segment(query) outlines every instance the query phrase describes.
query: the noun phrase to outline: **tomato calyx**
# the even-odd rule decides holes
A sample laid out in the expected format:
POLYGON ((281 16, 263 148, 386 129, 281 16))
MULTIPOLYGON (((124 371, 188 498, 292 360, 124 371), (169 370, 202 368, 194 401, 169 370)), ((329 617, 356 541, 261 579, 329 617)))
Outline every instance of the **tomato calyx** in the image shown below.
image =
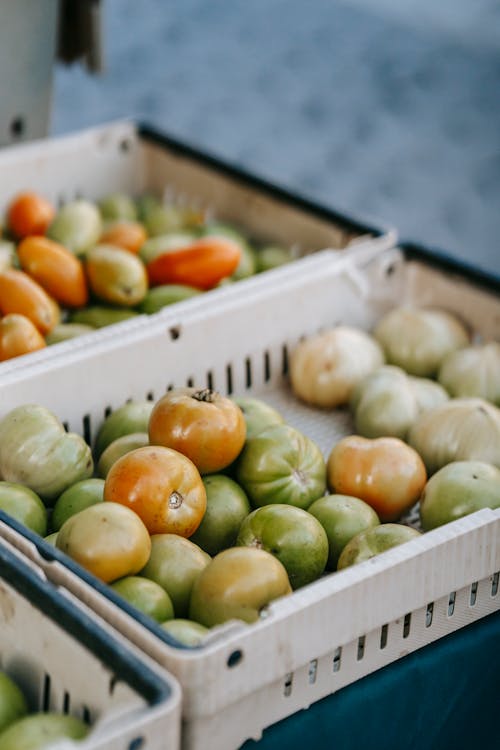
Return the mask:
POLYGON ((217 399, 218 393, 208 388, 207 388, 194 392, 191 397, 196 400, 201 402, 212 403, 217 399))

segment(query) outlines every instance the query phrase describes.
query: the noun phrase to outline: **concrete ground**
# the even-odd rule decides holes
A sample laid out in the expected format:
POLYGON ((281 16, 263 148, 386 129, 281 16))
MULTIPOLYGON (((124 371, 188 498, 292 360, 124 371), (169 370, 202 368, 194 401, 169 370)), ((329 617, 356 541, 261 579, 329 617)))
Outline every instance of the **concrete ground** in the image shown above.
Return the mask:
POLYGON ((409 0, 405 4, 394 0, 209 0, 103 0, 106 73, 92 78, 80 65, 56 69, 52 132, 60 133, 130 115, 151 123, 169 133, 326 204, 396 225, 403 237, 442 247, 453 255, 500 275, 500 6, 496 0, 409 0))

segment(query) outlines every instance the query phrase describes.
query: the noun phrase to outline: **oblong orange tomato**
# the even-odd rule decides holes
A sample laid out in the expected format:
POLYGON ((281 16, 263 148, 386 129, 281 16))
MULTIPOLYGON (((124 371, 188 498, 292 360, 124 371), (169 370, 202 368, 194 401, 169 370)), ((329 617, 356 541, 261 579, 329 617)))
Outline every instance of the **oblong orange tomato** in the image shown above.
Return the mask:
POLYGON ((100 241, 102 243, 114 245, 122 248, 136 255, 148 237, 145 229, 141 223, 133 221, 118 220, 109 224, 103 232, 100 241))
POLYGON ((16 238, 20 239, 30 235, 44 235, 53 219, 55 215, 55 209, 53 205, 42 196, 34 192, 26 191, 17 195, 10 204, 7 210, 7 225, 16 238))
POLYGON ((46 344, 45 340, 34 324, 27 317, 18 314, 12 313, 0 319, 0 362, 44 348, 46 344))
POLYGON ((40 284, 23 271, 9 268, 0 273, 0 312, 5 315, 16 313, 26 316, 38 329, 44 336, 60 321, 60 311, 56 302, 47 293, 40 284))
POLYGON ((198 471, 192 462, 185 456, 174 450, 161 446, 150 445, 130 451, 113 464, 106 477, 104 488, 104 500, 125 505, 135 512, 142 520, 150 534, 172 533, 187 538, 196 531, 205 513, 207 501, 205 488, 198 471))
POLYGON ((154 406, 149 419, 149 439, 152 444, 165 446, 177 450, 191 459, 201 474, 205 474, 218 472, 230 465, 237 458, 243 447, 246 436, 246 425, 243 413, 235 402, 209 389, 197 389, 192 387, 175 389, 166 393, 154 406))
POLYGON ((419 499, 427 479, 425 465, 417 452, 398 438, 384 437, 369 439, 354 434, 339 441, 333 448, 327 461, 327 480, 329 489, 332 493, 348 495, 362 499, 374 509, 382 522, 395 521, 419 499))
POLYGON ((241 258, 241 248, 237 243, 227 238, 213 235, 200 238, 190 244, 167 250, 156 257, 146 266, 151 286, 173 283, 184 284, 203 290, 211 289, 223 279, 229 276, 236 270, 241 258))
POLYGON ((18 246, 17 251, 21 267, 34 279, 56 300, 64 306, 75 308, 85 306, 88 301, 88 290, 86 277, 82 263, 76 256, 62 245, 48 238, 35 236, 31 236, 24 239, 18 246))

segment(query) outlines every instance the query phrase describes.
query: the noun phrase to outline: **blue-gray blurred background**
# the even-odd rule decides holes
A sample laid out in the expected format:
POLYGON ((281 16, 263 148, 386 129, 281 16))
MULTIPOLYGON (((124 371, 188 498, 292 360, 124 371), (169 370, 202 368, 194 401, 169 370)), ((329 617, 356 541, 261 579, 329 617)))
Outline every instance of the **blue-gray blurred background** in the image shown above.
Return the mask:
POLYGON ((403 237, 438 246, 458 257, 500 275, 500 1, 492 0, 245 0, 102 0, 105 73, 93 77, 80 65, 56 66, 52 133, 61 133, 129 116, 146 121, 177 137, 323 203, 395 225, 403 237))

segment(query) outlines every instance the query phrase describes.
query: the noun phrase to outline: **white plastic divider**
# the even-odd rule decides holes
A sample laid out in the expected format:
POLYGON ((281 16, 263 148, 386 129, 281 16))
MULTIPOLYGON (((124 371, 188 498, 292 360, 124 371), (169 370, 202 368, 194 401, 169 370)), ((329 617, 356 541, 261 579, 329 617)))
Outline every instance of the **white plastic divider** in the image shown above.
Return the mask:
MULTIPOLYGON (((486 509, 433 531, 358 566, 329 575, 271 605, 257 624, 230 623, 214 630, 200 649, 180 651, 157 626, 145 627, 101 593, 88 577, 76 575, 59 553, 1 523, 0 534, 42 566, 47 576, 72 592, 178 678, 183 690, 183 747, 233 750, 249 737, 258 737, 264 728, 390 662, 499 608, 500 512, 486 509)), ((53 410, 71 428, 91 440, 107 412, 130 398, 159 398, 168 387, 190 384, 213 387, 225 394, 255 395, 278 407, 286 419, 316 441, 326 455, 339 437, 353 430, 347 410, 321 411, 301 404, 292 396, 287 379, 288 355, 301 337, 343 322, 369 330, 386 310, 405 302, 443 307, 465 317, 478 339, 496 336, 500 317, 500 296, 469 281, 416 260, 409 260, 397 249, 357 262, 348 258, 332 264, 327 253, 309 266, 304 265, 279 285, 261 287, 250 297, 220 300, 210 308, 179 317, 163 316, 141 336, 137 330, 122 338, 56 359, 49 366, 38 364, 0 378, 0 416, 22 402, 40 403, 53 410)))
POLYGON ((8 674, 21 689, 27 701, 29 712, 47 711, 74 715, 90 725, 89 733, 83 741, 64 740, 56 743, 59 750, 128 750, 134 748, 157 750, 178 750, 180 743, 181 694, 177 681, 158 667, 86 607, 65 588, 58 588, 46 578, 41 568, 22 555, 4 539, 0 539, 0 609, 2 613, 0 632, 0 669, 8 674))
MULTIPOLYGON (((294 249, 297 260, 305 255, 328 248, 335 248, 332 260, 348 252, 372 254, 393 246, 396 239, 395 231, 385 227, 377 229, 378 235, 352 225, 350 219, 301 201, 233 168, 159 135, 141 130, 134 122, 121 121, 55 138, 36 141, 0 150, 0 213, 4 212, 13 196, 23 190, 36 190, 58 205, 79 198, 97 200, 108 194, 121 191, 136 196, 146 192, 164 193, 175 203, 202 208, 221 221, 235 224, 251 237, 270 243, 282 243, 294 249)), ((104 341, 136 329, 145 331, 157 314, 141 316, 86 334, 77 341, 61 342, 45 349, 0 363, 0 372, 22 369, 29 362, 44 362, 68 351, 72 345, 85 347, 93 342, 104 341)), ((250 293, 270 276, 275 282, 288 273, 288 265, 238 282, 234 290, 231 285, 223 286, 175 305, 180 314, 211 307, 217 299, 250 293)))

